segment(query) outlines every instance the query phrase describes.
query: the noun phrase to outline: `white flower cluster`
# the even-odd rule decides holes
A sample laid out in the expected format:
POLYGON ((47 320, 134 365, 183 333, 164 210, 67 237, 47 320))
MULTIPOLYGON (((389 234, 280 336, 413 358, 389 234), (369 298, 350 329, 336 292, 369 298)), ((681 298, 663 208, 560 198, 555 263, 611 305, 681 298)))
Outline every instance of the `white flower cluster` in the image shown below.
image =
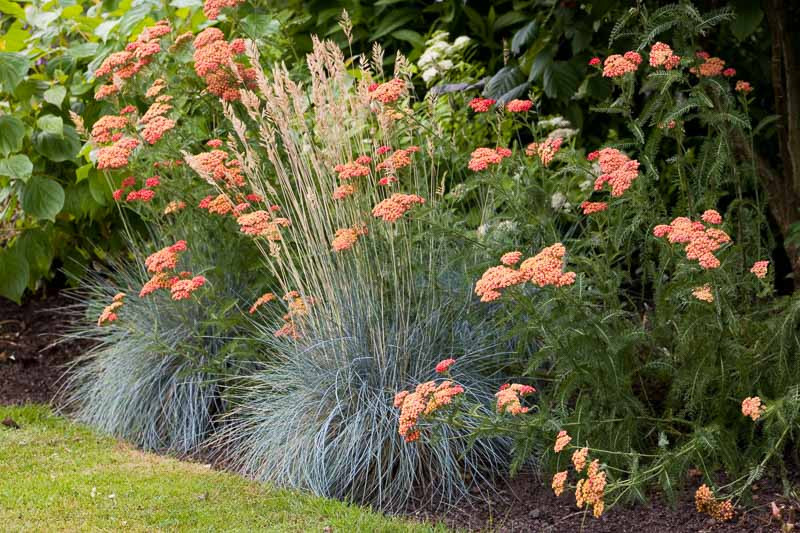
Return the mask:
POLYGON ((449 32, 437 31, 426 43, 427 48, 418 60, 417 65, 426 84, 430 84, 455 67, 456 63, 471 42, 470 38, 466 36, 460 36, 452 43, 448 42, 449 32))

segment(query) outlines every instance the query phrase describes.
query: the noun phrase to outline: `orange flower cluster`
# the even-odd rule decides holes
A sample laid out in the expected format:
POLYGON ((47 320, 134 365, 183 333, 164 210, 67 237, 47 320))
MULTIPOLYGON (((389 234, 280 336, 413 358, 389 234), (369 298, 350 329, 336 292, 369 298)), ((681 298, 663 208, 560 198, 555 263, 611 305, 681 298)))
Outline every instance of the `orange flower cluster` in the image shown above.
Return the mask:
POLYGON ((165 215, 173 213, 181 210, 186 207, 186 202, 178 200, 173 200, 168 203, 163 212, 165 215))
POLYGON ((376 170, 381 171, 385 170, 391 172, 401 168, 408 167, 411 163, 410 154, 420 151, 418 146, 409 146, 408 148, 395 150, 392 154, 383 161, 377 164, 376 170))
POLYGON ((589 466, 587 472, 587 478, 579 480, 576 487, 576 504, 578 508, 583 508, 584 504, 593 508, 593 514, 597 519, 601 516, 604 510, 604 492, 607 481, 605 472, 601 472, 599 462, 595 459, 589 466))
POLYGON ((731 501, 727 500, 719 502, 715 500, 713 494, 707 485, 703 484, 697 490, 695 494, 695 501, 697 512, 708 514, 716 520, 723 522, 731 520, 734 514, 733 506, 731 501))
POLYGON ((195 276, 189 279, 184 279, 174 280, 170 287, 171 297, 174 300, 188 299, 194 291, 198 289, 204 285, 206 281, 205 277, 201 275, 195 276))
POLYGON ((651 67, 656 67, 663 66, 666 70, 670 70, 676 67, 680 62, 680 56, 674 55, 670 46, 661 42, 657 42, 651 47, 650 54, 649 63, 651 67))
POLYGON ((512 415, 517 415, 527 413, 530 409, 521 405, 521 398, 534 393, 535 387, 515 383, 503 385, 495 395, 497 399, 497 409, 498 413, 506 412, 512 415))
POLYGON ((559 150, 562 144, 562 138, 556 138, 554 139, 547 139, 541 143, 531 143, 526 149, 526 155, 531 156, 538 156, 544 166, 547 167, 552 161, 555 155, 559 150))
POLYGON ((508 266, 512 266, 516 264, 520 261, 522 257, 522 253, 518 251, 513 251, 507 253, 502 256, 500 260, 502 264, 508 266))
POLYGON ((110 115, 105 115, 97 120, 92 127, 91 135, 92 139, 95 143, 107 143, 112 141, 112 137, 116 131, 113 130, 120 130, 124 128, 128 125, 128 118, 124 116, 110 115))
POLYGON ((769 261, 762 260, 760 261, 756 261, 751 268, 750 272, 754 274, 757 278, 762 279, 766 277, 768 270, 769 265, 769 261))
POLYGON ((174 244, 164 248, 150 255, 145 261, 145 265, 149 272, 160 273, 166 270, 171 270, 176 267, 178 259, 178 253, 187 250, 186 240, 179 240, 174 244))
POLYGON ((718 76, 722 74, 725 65, 725 61, 717 57, 707 57, 701 56, 699 57, 705 61, 698 66, 690 68, 690 72, 699 76, 700 77, 705 77, 718 76))
POLYGON ((162 90, 166 88, 166 81, 158 77, 151 85, 147 90, 145 94, 145 98, 153 98, 157 96, 162 90))
POLYGON ((349 249, 356 243, 359 237, 366 234, 367 230, 365 226, 356 226, 352 228, 337 229, 332 244, 332 250, 338 252, 349 249))
POLYGON ((406 83, 403 79, 395 78, 384 83, 371 86, 370 91, 370 95, 371 99, 376 100, 385 104, 394 102, 403 97, 408 93, 408 88, 406 83))
POLYGON ((631 186, 633 182, 638 176, 639 161, 630 158, 618 150, 613 148, 603 148, 597 154, 598 163, 603 174, 596 179, 594 185, 594 190, 598 191, 602 189, 605 183, 610 184, 612 197, 619 197, 631 186))
POLYGON ((383 200, 374 207, 372 211, 372 215, 387 222, 394 222, 399 219, 416 204, 425 204, 425 199, 417 195, 413 194, 394 193, 388 198, 383 200))
POLYGON ((580 205, 584 215, 589 215, 593 214, 607 210, 609 206, 607 202, 597 202, 584 201, 580 205))
POLYGON ((746 81, 741 80, 737 80, 735 87, 735 90, 744 94, 750 93, 753 89, 750 83, 746 81))
POLYGON ((526 112, 530 110, 534 102, 527 100, 515 99, 510 101, 506 105, 506 110, 510 112, 526 112))
POLYGON ((168 131, 174 128, 177 123, 173 120, 162 116, 158 116, 150 120, 142 131, 141 133, 142 137, 148 144, 153 145, 168 131))
POLYGON ((314 300, 310 297, 306 298, 301 297, 297 291, 290 291, 284 295, 283 299, 288 302, 288 313, 283 316, 284 324, 281 328, 274 332, 274 336, 277 338, 286 336, 296 340, 302 337, 299 326, 300 320, 308 314, 308 306, 313 304, 314 300))
POLYGON ((715 210, 707 210, 701 215, 701 219, 705 222, 712 224, 718 225, 722 223, 722 216, 715 210))
POLYGON ((508 149, 500 147, 494 149, 483 147, 482 148, 478 148, 471 153, 471 158, 468 164, 468 169, 475 171, 482 171, 489 167, 489 165, 498 165, 506 157, 511 156, 512 152, 508 149))
POLYGON ((496 102, 496 100, 487 98, 474 98, 467 104, 473 111, 477 113, 481 113, 488 112, 491 108, 496 102))
POLYGON ((743 400, 741 406, 741 410, 743 415, 749 417, 755 422, 763 413, 764 409, 760 397, 756 396, 757 397, 748 397, 743 400))
POLYGON ((150 189, 144 188, 137 191, 136 190, 132 191, 127 195, 126 200, 128 202, 138 201, 147 202, 151 201, 155 195, 155 191, 150 189))
POLYGON ((714 297, 709 284, 706 284, 702 286, 695 288, 692 292, 692 294, 696 299, 710 303, 714 302, 714 297))
POLYGON ((339 164, 334 167, 334 171, 338 173, 338 178, 343 181, 350 180, 362 176, 367 176, 370 172, 370 168, 355 161, 342 164, 339 164))
POLYGON ((572 462, 575 469, 578 473, 582 472, 585 467, 588 454, 588 449, 589 448, 585 447, 574 451, 572 457, 572 462))
POLYGON ((476 295, 480 296, 482 302, 490 302, 500 298, 502 289, 530 281, 540 287, 551 285, 561 287, 574 283, 576 277, 574 272, 563 272, 565 248, 560 242, 544 249, 538 254, 525 260, 517 270, 505 265, 490 267, 476 283, 475 290, 476 295))
MULTIPOLYGON (((127 45, 125 50, 109 55, 94 73, 97 78, 111 75, 115 78, 124 80, 132 77, 152 61, 152 56, 160 52, 159 38, 171 32, 172 28, 167 20, 161 20, 154 25, 146 28, 141 32, 135 41, 127 45)), ((115 84, 109 84, 102 87, 94 97, 99 100, 119 91, 115 84)))
POLYGON ((565 484, 567 477, 568 472, 566 471, 559 472, 554 475, 552 481, 551 486, 554 492, 557 497, 563 493, 565 484))
POLYGON ((628 51, 624 55, 616 54, 611 55, 604 60, 603 77, 620 77, 631 72, 635 72, 642 60, 640 54, 632 51, 628 51))
POLYGON ((122 137, 114 142, 112 145, 100 148, 97 153, 97 170, 110 169, 118 169, 127 166, 134 149, 139 146, 140 141, 130 137, 122 137))
POLYGON ((441 361, 436 365, 435 370, 436 372, 441 374, 447 372, 452 365, 456 362, 455 359, 449 358, 441 361))
POLYGON ((126 295, 120 292, 115 295, 112 300, 112 303, 104 308, 98 319, 97 325, 100 326, 104 324, 116 321, 118 317, 117 318, 116 310, 124 304, 123 300, 126 295))
POLYGON ((244 42, 240 40, 230 43, 224 40, 224 34, 217 28, 209 27, 198 34, 193 43, 195 50, 193 57, 195 72, 206 82, 208 91, 226 101, 234 101, 240 98, 239 91, 241 87, 239 77, 249 86, 255 78, 255 70, 235 62, 236 73, 231 71, 231 65, 235 56, 244 52, 244 42))
POLYGON ((403 391, 396 395, 394 401, 394 407, 400 409, 399 422, 399 433, 407 443, 419 440, 420 434, 417 425, 421 416, 429 415, 438 409, 450 404, 455 396, 462 394, 465 390, 461 386, 455 385, 450 381, 444 381, 437 385, 435 381, 428 381, 417 386, 413 392, 403 391))
POLYGON ((730 236, 725 232, 717 228, 706 228, 702 222, 698 221, 693 222, 688 217, 678 217, 668 225, 657 225, 653 230, 653 234, 659 238, 666 236, 670 243, 684 243, 686 255, 688 260, 697 260, 703 269, 713 269, 720 266, 719 260, 714 254, 723 244, 731 241, 730 236))
POLYGON ((252 314, 262 305, 271 301, 277 298, 273 293, 269 292, 259 297, 250 308, 248 313, 252 314))
POLYGON ((244 0, 205 0, 203 7, 203 11, 206 17, 210 20, 216 20, 222 8, 233 8, 239 5, 244 0))
POLYGON ((350 184, 346 184, 337 187, 333 192, 332 197, 334 200, 338 200, 343 199, 355 193, 355 187, 350 184))
POLYGON ((573 437, 569 436, 565 430, 561 430, 558 434, 554 446, 554 451, 559 454, 571 441, 573 437))
POLYGON ((189 156, 188 160, 191 167, 203 176, 210 178, 216 181, 224 181, 228 187, 240 187, 244 186, 245 182, 241 169, 239 161, 235 159, 228 160, 228 154, 224 151, 216 149, 209 152, 204 152, 193 156, 189 156))
POLYGON ((240 231, 248 235, 255 236, 262 236, 271 241, 279 241, 282 239, 279 227, 286 227, 290 225, 289 219, 283 218, 273 218, 269 212, 264 210, 258 210, 251 213, 244 214, 237 217, 237 222, 240 226, 240 231))

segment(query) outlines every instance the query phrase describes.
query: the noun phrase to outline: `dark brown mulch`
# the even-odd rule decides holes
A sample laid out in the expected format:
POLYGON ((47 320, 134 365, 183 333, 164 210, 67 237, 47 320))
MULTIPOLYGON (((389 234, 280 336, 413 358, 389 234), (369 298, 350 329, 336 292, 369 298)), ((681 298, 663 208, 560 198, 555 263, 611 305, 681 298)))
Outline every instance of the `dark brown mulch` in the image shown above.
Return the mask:
POLYGON ((69 327, 71 316, 62 309, 75 303, 62 294, 54 292, 33 295, 20 305, 0 297, 0 404, 50 403, 58 389, 60 378, 63 374, 65 364, 85 350, 89 344, 77 341, 54 344, 62 333, 69 327))
POLYGON ((800 508, 798 502, 787 501, 782 495, 781 484, 770 479, 759 482, 753 492, 753 504, 740 506, 733 520, 725 523, 718 522, 695 510, 693 495, 698 483, 682 493, 674 507, 656 494, 645 504, 630 506, 619 505, 609 510, 599 519, 578 509, 573 495, 567 492, 556 498, 549 486, 532 475, 521 475, 505 482, 500 489, 486 498, 478 498, 471 504, 461 504, 447 511, 418 508, 408 512, 409 516, 422 520, 439 521, 451 527, 474 531, 519 532, 655 533, 700 532, 716 533, 747 532, 763 533, 780 531, 780 524, 770 516, 770 502, 775 501, 781 508, 785 519, 800 508))
MULTIPOLYGON (((610 510, 599 520, 577 509, 570 493, 556 498, 547 484, 530 475, 521 475, 505 483, 487 499, 478 498, 471 504, 461 504, 450 510, 435 510, 420 506, 405 513, 412 518, 444 523, 450 526, 475 531, 524 532, 650 533, 717 532, 771 532, 781 530, 776 521, 770 521, 769 503, 775 501, 785 508, 784 516, 788 516, 788 508, 800 509, 800 504, 782 499, 780 485, 773 481, 763 481, 754 493, 753 504, 739 509, 733 522, 719 523, 694 511, 693 490, 683 492, 674 508, 656 495, 648 504, 630 507, 618 506, 610 510)), ((0 297, 0 404, 49 403, 53 400, 66 364, 89 347, 87 342, 76 341, 53 344, 69 326, 72 314, 60 310, 74 302, 57 292, 33 296, 20 306, 0 297)))

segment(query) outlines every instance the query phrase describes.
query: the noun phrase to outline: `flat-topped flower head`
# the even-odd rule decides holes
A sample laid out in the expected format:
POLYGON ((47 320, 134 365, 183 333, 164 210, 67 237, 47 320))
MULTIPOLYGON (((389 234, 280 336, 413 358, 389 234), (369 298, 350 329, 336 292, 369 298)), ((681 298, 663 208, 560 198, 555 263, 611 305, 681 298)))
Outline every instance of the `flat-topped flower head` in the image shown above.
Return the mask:
POLYGON ((564 264, 565 247, 561 243, 557 243, 549 247, 544 248, 540 253, 533 257, 526 259, 520 266, 519 271, 524 281, 529 281, 540 287, 550 285, 561 287, 573 284, 576 278, 575 272, 563 272, 564 264))
POLYGON ((501 257, 501 264, 508 266, 512 266, 516 264, 521 260, 522 254, 520 251, 513 251, 505 254, 501 257))
POLYGON ((662 42, 658 42, 651 46, 649 64, 653 67, 662 67, 668 70, 675 68, 680 62, 680 56, 674 55, 670 46, 662 42))
POLYGON ((540 143, 531 143, 526 149, 526 155, 531 156, 537 156, 545 167, 549 166, 555 155, 561 147, 562 143, 562 138, 549 139, 549 138, 540 143))
POLYGON ((741 406, 741 410, 743 415, 750 418, 754 421, 758 420, 763 413, 763 409, 761 398, 757 396, 755 397, 748 397, 743 400, 741 406))
POLYGON ((603 148, 598 153, 598 163, 603 174, 598 177, 594 183, 594 190, 600 191, 606 183, 611 187, 611 195, 614 197, 620 197, 626 190, 632 186, 633 182, 639 175, 639 162, 630 158, 618 150, 613 148, 603 148))
POLYGON ((714 302, 714 297, 709 283, 704 285, 693 289, 692 294, 698 300, 710 303, 714 302))
POLYGON ((715 210, 706 210, 701 216, 702 220, 710 224, 718 225, 722 223, 722 216, 715 210))
POLYGON ((506 105, 506 110, 510 112, 520 113, 529 111, 533 105, 533 101, 527 100, 515 99, 510 101, 506 105))
POLYGON ((603 76, 613 78, 620 77, 637 70, 641 60, 641 56, 634 52, 627 52, 623 55, 615 54, 608 56, 604 62, 603 76))
POLYGON ((757 278, 762 279, 766 277, 768 270, 769 265, 769 261, 765 260, 761 260, 755 262, 749 271, 754 274, 757 278))
POLYGON ((339 179, 345 181, 359 177, 369 175, 370 171, 369 167, 354 161, 342 164, 339 164, 334 167, 334 171, 338 173, 339 179))
POLYGON ((410 194, 394 193, 388 198, 382 201, 373 208, 372 213, 373 217, 380 218, 387 222, 394 222, 399 219, 416 204, 421 205, 425 203, 425 199, 415 194, 410 194))
POLYGON ((435 370, 439 374, 447 372, 452 365, 456 362, 455 359, 449 358, 441 361, 436 365, 435 370))
POLYGON ((582 472, 586 465, 587 458, 588 454, 588 449, 589 448, 585 447, 574 451, 572 457, 572 462, 575 469, 578 473, 582 472))
POLYGON ((92 140, 96 143, 106 143, 112 141, 112 136, 116 130, 120 130, 126 127, 129 122, 127 116, 105 115, 96 121, 92 128, 91 134, 92 140))
POLYGON ((187 250, 186 241, 180 240, 174 244, 164 248, 150 255, 145 261, 145 265, 149 272, 157 273, 161 273, 167 270, 172 270, 177 266, 178 253, 187 250))
POLYGON ((507 413, 513 415, 523 414, 528 412, 530 408, 521 406, 521 398, 534 393, 535 389, 531 386, 514 383, 504 385, 495 395, 497 399, 497 404, 496 408, 498 413, 507 413))
POLYGON ((370 97, 373 99, 385 104, 394 102, 403 97, 408 93, 408 88, 407 84, 403 79, 396 78, 386 82, 375 86, 370 92, 370 97))
POLYGON ((607 202, 597 202, 584 201, 580 205, 584 215, 589 215, 601 212, 607 210, 609 206, 607 202))
POLYGON ((468 169, 475 171, 481 171, 486 169, 491 165, 499 165, 504 158, 510 156, 511 154, 510 150, 501 147, 497 148, 492 148, 482 147, 474 150, 471 154, 471 158, 468 164, 468 169))
POLYGON ((335 200, 340 200, 345 198, 355 193, 355 187, 350 184, 345 184, 337 187, 332 194, 332 198, 335 200))
POLYGON ((558 434, 553 448, 556 453, 558 453, 561 451, 571 442, 572 438, 573 437, 569 436, 565 430, 561 430, 558 434))
POLYGON ((563 471, 555 474, 552 480, 551 486, 554 492, 557 497, 563 493, 565 484, 567 477, 567 471, 563 471))
POLYGON ((417 386, 413 392, 407 391, 401 391, 394 398, 394 407, 400 409, 398 432, 406 442, 413 442, 419 439, 420 433, 417 427, 421 417, 431 414, 435 411, 451 403, 454 398, 464 392, 464 388, 449 381, 443 381, 437 385, 435 381, 428 381, 417 386))
POLYGON ((481 278, 476 283, 474 291, 480 298, 480 302, 490 302, 499 299, 502 294, 500 290, 520 283, 524 280, 520 272, 504 265, 491 267, 485 271, 481 278))
POLYGON ((170 287, 171 297, 174 300, 181 300, 190 298, 192 293, 201 287, 206 283, 206 278, 200 274, 199 276, 195 276, 190 279, 184 279, 175 281, 170 287))
POLYGON ((468 105, 474 112, 479 113, 483 113, 488 112, 491 108, 496 102, 496 100, 487 98, 473 98, 468 105))
POLYGON ((270 292, 267 292, 258 298, 249 309, 249 313, 252 314, 256 312, 256 310, 264 304, 274 300, 277 298, 276 295, 270 292))
POLYGON ((753 89, 750 83, 739 79, 736 83, 735 88, 736 91, 741 93, 746 94, 750 93, 753 89))

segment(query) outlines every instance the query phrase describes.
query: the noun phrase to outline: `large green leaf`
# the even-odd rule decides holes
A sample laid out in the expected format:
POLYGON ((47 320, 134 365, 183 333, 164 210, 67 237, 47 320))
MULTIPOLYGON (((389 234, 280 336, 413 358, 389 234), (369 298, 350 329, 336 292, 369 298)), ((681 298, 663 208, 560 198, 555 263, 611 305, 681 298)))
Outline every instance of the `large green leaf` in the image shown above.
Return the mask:
POLYGON ((14 52, 0 52, 0 90, 9 93, 13 92, 16 87, 28 72, 30 65, 30 61, 25 54, 14 52))
POLYGON ((60 85, 57 85, 50 88, 44 92, 43 97, 45 101, 55 106, 60 107, 66 95, 66 88, 60 85))
POLYGON ((0 295, 19 303, 27 285, 29 274, 29 266, 26 260, 13 249, 0 249, 0 295))
POLYGON ((45 133, 57 136, 62 139, 63 135, 63 119, 57 116, 48 114, 40 117, 37 121, 37 127, 45 133))
POLYGON ((511 44, 511 50, 514 55, 519 55, 526 46, 535 39, 538 32, 538 24, 535 19, 524 26, 514 34, 511 44))
POLYGON ((52 226, 49 226, 49 231, 41 228, 33 229, 25 231, 14 246, 19 249, 21 255, 27 260, 29 267, 29 275, 31 280, 37 280, 45 276, 49 273, 54 254, 53 237, 52 226))
POLYGON ((40 154, 54 162, 60 162, 70 160, 78 153, 81 145, 80 140, 74 128, 67 124, 63 124, 63 135, 60 136, 42 131, 35 132, 32 139, 35 150, 40 154))
POLYGON ((52 179, 35 176, 25 186, 22 201, 23 210, 28 214, 40 219, 46 219, 54 221, 56 215, 60 212, 63 207, 65 197, 63 187, 52 179))
POLYGON ((556 61, 544 73, 543 80, 543 84, 546 95, 551 98, 557 98, 564 101, 576 93, 581 81, 580 74, 574 66, 567 62, 563 61, 556 61))
POLYGON ((13 152, 19 151, 22 147, 23 140, 25 132, 24 124, 17 118, 9 115, 2 115, 0 118, 0 152, 4 157, 13 152))
POLYGON ((484 91, 485 96, 497 99, 510 91, 525 81, 524 76, 516 66, 507 66, 500 69, 487 83, 484 91))
POLYGON ((8 14, 18 19, 25 19, 25 13, 23 9, 16 3, 10 0, 0 0, 0 13, 8 14))
POLYGON ((29 158, 23 154, 16 154, 4 159, 0 160, 0 175, 9 177, 25 181, 30 177, 33 169, 33 165, 29 158))

